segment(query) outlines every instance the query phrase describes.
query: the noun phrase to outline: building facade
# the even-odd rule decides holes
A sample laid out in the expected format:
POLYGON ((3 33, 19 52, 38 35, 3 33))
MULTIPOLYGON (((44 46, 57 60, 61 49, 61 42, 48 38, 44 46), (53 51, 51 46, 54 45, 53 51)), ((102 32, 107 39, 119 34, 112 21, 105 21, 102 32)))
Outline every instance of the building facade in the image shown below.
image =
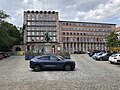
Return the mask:
POLYGON ((41 12, 35 11, 25 11, 24 14, 24 43, 26 46, 26 51, 42 52, 40 51, 43 50, 44 50, 45 42, 46 44, 45 37, 45 33, 49 33, 50 37, 50 39, 51 39, 49 43, 51 44, 51 49, 54 54, 56 51, 57 45, 59 41, 59 33, 58 35, 59 31, 58 33, 59 25, 58 16, 58 12, 52 11, 53 12, 49 11, 48 12, 46 11, 39 11, 41 12))
POLYGON ((72 52, 72 53, 77 50, 83 51, 94 50, 98 49, 99 50, 106 50, 106 42, 105 38, 109 35, 110 31, 115 30, 116 26, 116 24, 99 23, 85 22, 64 21, 59 21, 59 17, 58 12, 52 11, 25 11, 24 14, 24 43, 26 46, 26 51, 30 51, 28 50, 35 51, 39 51, 43 49, 46 42, 45 39, 45 34, 47 31, 50 35, 51 41, 50 40, 51 45, 51 49, 52 53, 57 53, 58 51, 63 52, 72 52))
POLYGON ((118 33, 118 38, 120 41, 120 27, 117 27, 116 30, 117 35, 118 33))

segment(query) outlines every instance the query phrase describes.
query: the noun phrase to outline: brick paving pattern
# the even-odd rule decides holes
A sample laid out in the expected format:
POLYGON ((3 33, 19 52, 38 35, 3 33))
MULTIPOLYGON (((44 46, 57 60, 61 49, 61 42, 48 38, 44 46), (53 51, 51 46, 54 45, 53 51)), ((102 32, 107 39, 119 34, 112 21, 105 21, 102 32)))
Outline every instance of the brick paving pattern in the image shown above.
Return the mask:
POLYGON ((72 60, 76 61, 76 67, 75 71, 59 71, 55 70, 51 71, 45 70, 47 71, 36 72, 32 71, 29 67, 29 61, 25 61, 23 56, 12 56, 8 58, 4 59, 0 61, 0 90, 120 90, 120 65, 113 65, 111 64, 107 61, 96 61, 91 58, 86 54, 81 55, 77 54, 78 55, 71 55, 72 60))

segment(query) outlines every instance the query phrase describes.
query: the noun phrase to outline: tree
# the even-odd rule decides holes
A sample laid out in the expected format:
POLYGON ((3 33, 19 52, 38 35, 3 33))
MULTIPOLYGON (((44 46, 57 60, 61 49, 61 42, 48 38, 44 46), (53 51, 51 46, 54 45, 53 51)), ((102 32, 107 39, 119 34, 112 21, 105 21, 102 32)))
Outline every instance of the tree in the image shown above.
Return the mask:
POLYGON ((3 31, 3 29, 0 25, 0 51, 7 51, 13 43, 14 41, 15 43, 15 38, 14 38, 10 36, 9 35, 4 29, 3 31))
POLYGON ((22 38, 22 37, 19 30, 18 31, 17 27, 10 23, 4 21, 4 19, 11 17, 4 12, 5 11, 0 10, 0 51, 6 51, 11 47, 16 44, 16 45, 21 44, 22 38))
POLYGON ((47 31, 45 34, 45 39, 47 43, 51 40, 50 37, 49 33, 47 31))
POLYGON ((0 21, 3 21, 3 19, 9 18, 11 17, 2 10, 0 10, 0 21))
POLYGON ((111 48, 112 47, 119 47, 120 45, 120 41, 118 39, 118 33, 117 35, 115 31, 111 31, 113 32, 110 32, 110 34, 106 39, 106 43, 107 47, 111 48))
POLYGON ((21 40, 22 40, 20 32, 17 28, 17 27, 12 24, 7 22, 3 22, 1 25, 4 29, 9 35, 10 36, 16 39, 14 43, 14 44, 19 45, 17 44, 21 44, 21 40))

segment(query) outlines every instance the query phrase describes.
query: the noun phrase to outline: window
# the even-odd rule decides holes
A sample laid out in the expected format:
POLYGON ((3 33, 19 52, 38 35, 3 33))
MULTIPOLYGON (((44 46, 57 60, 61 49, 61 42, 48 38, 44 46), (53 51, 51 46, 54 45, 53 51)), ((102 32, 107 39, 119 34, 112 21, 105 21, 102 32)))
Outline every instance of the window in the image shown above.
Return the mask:
POLYGON ((36 15, 36 20, 38 20, 38 15, 36 15))
POLYGON ((40 37, 41 42, 43 39, 43 37, 40 37))
POLYGON ((92 26, 92 24, 89 25, 92 26))
POLYGON ((39 58, 36 59, 43 60, 50 60, 49 56, 43 56, 39 58))
POLYGON ((51 16, 49 14, 48 19, 49 20, 51 20, 51 16))
POLYGON ((43 35, 43 32, 40 32, 40 35, 43 35))
POLYGON ((32 20, 34 20, 34 15, 32 15, 32 20))
POLYGON ((52 32, 49 32, 49 35, 52 35, 52 32))
POLYGON ((43 20, 42 16, 40 16, 40 20, 43 20))
POLYGON ((36 32, 36 35, 39 35, 39 32, 36 32))
POLYGON ((34 21, 33 23, 32 21, 32 25, 35 25, 34 21))
POLYGON ((28 20, 30 20, 30 15, 28 13, 28 20))
POLYGON ((39 25, 39 22, 36 22, 36 25, 39 25))
POLYGON ((29 36, 28 38, 28 42, 30 42, 31 41, 29 36))
POLYGON ((47 20, 47 18, 48 17, 44 16, 44 20, 47 20))
POLYGON ((32 32, 32 35, 35 35, 35 32, 32 32))
POLYGON ((40 30, 43 30, 43 27, 40 27, 40 30))
POLYGON ((90 31, 92 31, 92 28, 90 28, 90 31))
POLYGON ((42 21, 41 23, 40 21, 40 25, 43 25, 42 21))
POLYGON ((81 23, 78 25, 83 26, 83 24, 81 23))
POLYGON ((34 31, 34 27, 32 27, 32 31, 34 31))
POLYGON ((39 39, 39 37, 36 37, 37 42, 39 39))
POLYGON ((53 32, 53 35, 56 35, 56 32, 53 32))
POLYGON ((27 30, 30 31, 30 27, 27 27, 27 30))
POLYGON ((39 29, 39 27, 36 27, 37 32, 39 29))
POLYGON ((27 25, 30 25, 30 22, 28 22, 27 25))
POLYGON ((82 30, 82 28, 79 28, 79 30, 82 30))
POLYGON ((69 35, 68 31, 67 34, 68 35, 69 35))
POLYGON ((58 59, 58 58, 54 56, 50 56, 50 60, 53 60, 57 61, 58 59))
POLYGON ((56 37, 53 37, 53 41, 56 41, 56 37))
POLYGON ((29 31, 27 35, 30 35, 30 33, 29 31))
POLYGON ((84 30, 87 30, 85 27, 84 30))

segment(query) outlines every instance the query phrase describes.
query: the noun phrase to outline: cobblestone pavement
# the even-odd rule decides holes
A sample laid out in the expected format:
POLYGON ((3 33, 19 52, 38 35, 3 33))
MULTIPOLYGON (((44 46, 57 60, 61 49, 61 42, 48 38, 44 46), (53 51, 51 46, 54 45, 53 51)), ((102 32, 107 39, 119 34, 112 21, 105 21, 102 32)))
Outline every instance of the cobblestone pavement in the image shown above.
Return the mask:
POLYGON ((76 61, 76 67, 75 71, 46 71, 36 72, 32 71, 29 67, 29 61, 25 61, 23 56, 12 56, 8 58, 4 59, 0 61, 0 90, 120 90, 120 65, 113 65, 111 64, 107 61, 96 61, 91 58, 86 54, 85 55, 81 55, 77 54, 79 55, 71 55, 72 60, 76 61))

